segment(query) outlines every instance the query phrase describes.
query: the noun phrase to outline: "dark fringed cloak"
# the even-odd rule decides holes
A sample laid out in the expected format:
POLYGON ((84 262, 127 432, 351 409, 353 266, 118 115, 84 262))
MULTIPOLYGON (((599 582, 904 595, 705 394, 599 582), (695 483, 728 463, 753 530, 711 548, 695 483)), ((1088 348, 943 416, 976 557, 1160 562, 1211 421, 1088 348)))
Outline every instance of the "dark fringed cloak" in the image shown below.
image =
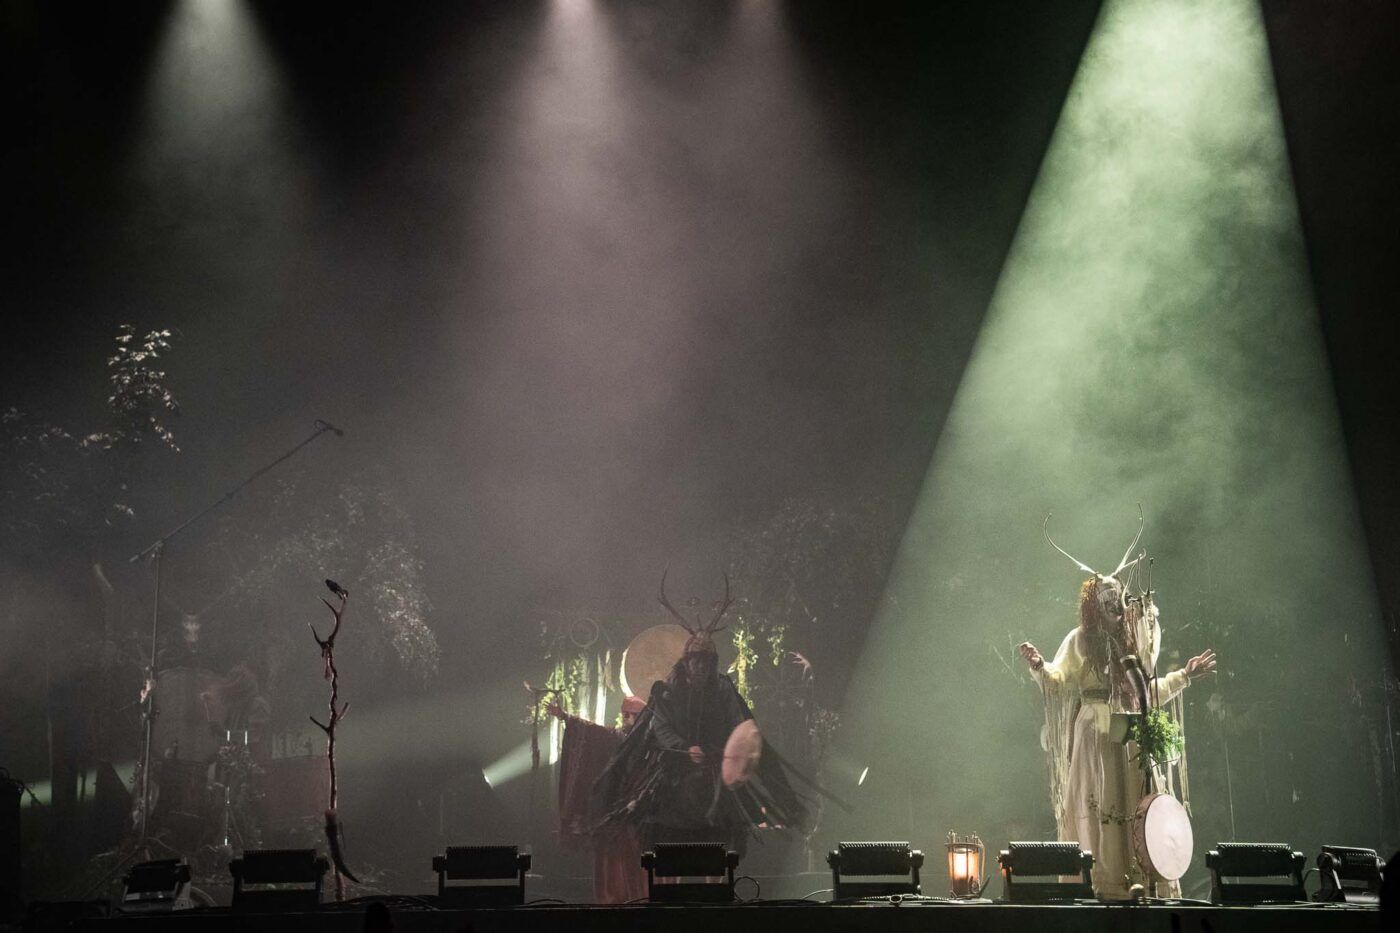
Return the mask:
POLYGON ((644 846, 657 841, 723 841, 738 846, 759 827, 806 829, 808 809, 802 797, 792 789, 782 760, 765 740, 757 773, 747 782, 731 789, 724 786, 720 770, 726 741, 737 725, 754 717, 730 679, 717 673, 698 685, 688 682, 680 665, 667 682, 655 682, 649 701, 630 734, 622 741, 595 785, 595 809, 605 823, 621 822, 635 827, 644 846), (693 762, 687 750, 698 744, 706 757, 700 765, 693 762))

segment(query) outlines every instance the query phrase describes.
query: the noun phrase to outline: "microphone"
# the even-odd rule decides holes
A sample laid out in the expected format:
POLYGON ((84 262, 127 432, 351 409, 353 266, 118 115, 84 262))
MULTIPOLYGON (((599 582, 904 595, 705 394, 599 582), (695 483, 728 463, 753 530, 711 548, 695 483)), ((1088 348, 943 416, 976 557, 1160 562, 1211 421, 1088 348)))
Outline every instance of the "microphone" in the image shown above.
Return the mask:
POLYGON ((314 423, 319 429, 332 432, 338 436, 344 436, 344 431, 329 423, 320 419, 316 419, 314 423))

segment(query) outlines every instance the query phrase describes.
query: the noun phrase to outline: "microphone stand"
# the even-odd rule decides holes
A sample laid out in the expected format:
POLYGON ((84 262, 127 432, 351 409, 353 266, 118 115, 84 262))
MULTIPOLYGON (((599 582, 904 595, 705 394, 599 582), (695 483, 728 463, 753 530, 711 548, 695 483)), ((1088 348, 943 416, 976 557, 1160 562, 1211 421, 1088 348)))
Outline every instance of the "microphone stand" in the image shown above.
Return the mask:
POLYGON ((89 894, 101 887, 119 871, 140 857, 150 858, 149 818, 150 809, 151 757, 154 721, 159 714, 157 703, 156 672, 162 579, 162 560, 168 543, 191 526, 229 502, 241 491, 326 433, 343 436, 343 430, 317 418, 313 433, 247 477, 214 502, 192 515, 128 559, 129 564, 145 559, 151 562, 153 573, 153 599, 148 661, 141 700, 143 729, 139 769, 141 776, 141 796, 136 815, 136 838, 132 850, 89 890, 89 894))

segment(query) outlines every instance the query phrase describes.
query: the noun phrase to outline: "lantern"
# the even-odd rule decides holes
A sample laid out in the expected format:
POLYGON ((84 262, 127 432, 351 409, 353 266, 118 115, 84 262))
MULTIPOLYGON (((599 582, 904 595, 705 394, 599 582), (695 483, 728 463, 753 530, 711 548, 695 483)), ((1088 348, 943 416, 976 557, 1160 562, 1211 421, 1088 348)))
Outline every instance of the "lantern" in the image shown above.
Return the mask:
POLYGON ((981 839, 975 834, 961 834, 950 832, 947 838, 947 858, 950 893, 953 898, 976 898, 980 896, 985 881, 983 872, 985 847, 981 839))

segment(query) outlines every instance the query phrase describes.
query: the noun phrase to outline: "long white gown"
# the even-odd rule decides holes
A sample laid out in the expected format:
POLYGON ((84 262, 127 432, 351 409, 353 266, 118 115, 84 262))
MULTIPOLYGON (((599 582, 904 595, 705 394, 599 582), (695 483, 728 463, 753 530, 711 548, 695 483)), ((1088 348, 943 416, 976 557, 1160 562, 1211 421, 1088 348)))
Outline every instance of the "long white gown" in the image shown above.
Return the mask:
MULTIPOLYGON (((1136 760, 1136 746, 1110 740, 1109 731, 1112 713, 1126 711, 1118 700, 1106 698, 1111 691, 1101 672, 1087 662, 1081 627, 1077 627, 1063 640, 1054 658, 1032 674, 1044 691, 1047 707, 1046 751, 1050 757, 1051 785, 1059 839, 1076 842, 1095 857, 1092 874, 1094 889, 1101 900, 1128 899, 1131 884, 1142 883, 1158 896, 1179 896, 1177 885, 1158 885, 1155 892, 1137 865, 1131 842, 1131 821, 1143 793, 1144 773, 1136 760)), ((1152 686, 1159 705, 1164 705, 1190 683, 1185 671, 1177 670, 1156 678, 1152 686)), ((1142 651, 1144 664, 1154 670, 1161 633, 1154 613, 1150 623, 1138 624, 1138 645, 1151 647, 1142 651)))

